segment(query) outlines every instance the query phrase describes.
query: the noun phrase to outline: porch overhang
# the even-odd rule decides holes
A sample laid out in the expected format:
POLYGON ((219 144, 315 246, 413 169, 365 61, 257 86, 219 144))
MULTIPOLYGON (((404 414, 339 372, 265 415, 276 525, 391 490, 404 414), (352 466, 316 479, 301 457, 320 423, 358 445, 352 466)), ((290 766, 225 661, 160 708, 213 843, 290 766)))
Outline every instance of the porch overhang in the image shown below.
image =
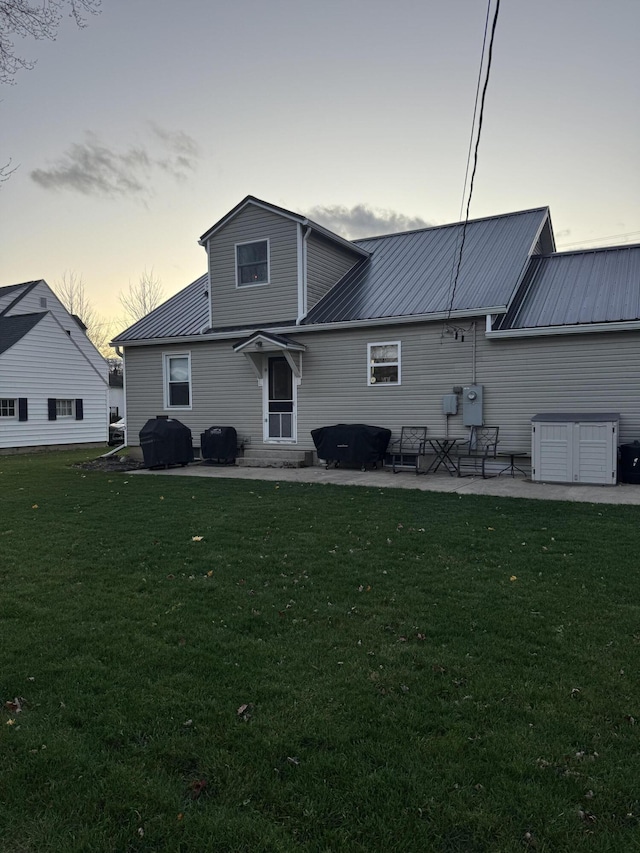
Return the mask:
POLYGON ((302 353, 306 350, 306 346, 294 340, 288 336, 278 335, 263 331, 256 331, 246 338, 233 345, 233 351, 246 355, 259 381, 262 377, 262 356, 266 354, 278 354, 284 356, 291 369, 294 376, 300 380, 302 373, 302 353))

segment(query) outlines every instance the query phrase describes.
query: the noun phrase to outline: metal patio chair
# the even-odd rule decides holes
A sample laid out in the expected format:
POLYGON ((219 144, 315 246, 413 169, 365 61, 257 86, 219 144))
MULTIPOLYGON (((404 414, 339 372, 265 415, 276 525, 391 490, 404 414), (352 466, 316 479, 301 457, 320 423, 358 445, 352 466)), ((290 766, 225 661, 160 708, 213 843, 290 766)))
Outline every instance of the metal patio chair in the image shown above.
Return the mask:
POLYGON ((486 460, 496 460, 497 451, 499 427, 487 426, 472 426, 471 428, 469 440, 458 447, 457 452, 457 462, 458 476, 473 476, 481 472, 483 479, 491 475, 486 475, 486 460))
POLYGON ((403 426, 401 430, 401 437, 392 443, 388 452, 391 457, 393 473, 398 473, 397 468, 414 468, 416 475, 420 473, 426 473, 426 470, 420 470, 420 457, 426 455, 427 427, 421 426, 403 426))

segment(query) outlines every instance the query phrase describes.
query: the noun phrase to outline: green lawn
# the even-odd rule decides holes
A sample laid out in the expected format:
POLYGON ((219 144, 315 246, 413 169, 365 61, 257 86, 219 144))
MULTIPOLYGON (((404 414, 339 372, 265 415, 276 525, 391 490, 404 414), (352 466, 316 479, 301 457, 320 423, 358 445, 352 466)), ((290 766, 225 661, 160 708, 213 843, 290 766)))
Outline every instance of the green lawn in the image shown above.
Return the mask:
POLYGON ((639 537, 637 508, 491 498, 402 490, 101 473, 70 467, 87 454, 73 453, 0 458, 0 850, 4 853, 94 853, 101 851, 370 851, 496 853, 507 851, 640 851, 639 737, 640 703, 639 537))

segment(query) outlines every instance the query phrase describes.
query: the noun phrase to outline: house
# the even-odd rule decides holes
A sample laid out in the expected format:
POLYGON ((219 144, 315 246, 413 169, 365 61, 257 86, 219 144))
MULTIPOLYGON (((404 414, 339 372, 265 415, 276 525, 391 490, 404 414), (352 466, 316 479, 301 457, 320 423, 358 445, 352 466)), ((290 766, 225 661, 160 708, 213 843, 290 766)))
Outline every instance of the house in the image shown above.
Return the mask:
POLYGON ((87 337, 82 322, 69 313, 45 281, 38 280, 0 288, 0 452, 19 448, 106 442, 108 427, 108 369, 105 361, 87 337))
POLYGON ((556 252, 550 213, 545 207, 351 242, 300 215, 249 195, 199 238, 208 259, 208 272, 115 338, 113 343, 124 350, 128 444, 135 446, 144 421, 161 414, 176 418, 190 427, 197 445, 200 433, 212 425, 233 425, 249 447, 312 450, 311 429, 334 423, 366 423, 387 427, 397 436, 403 424, 424 424, 432 436, 466 436, 473 422, 500 425, 500 449, 518 451, 531 449, 531 418, 542 411, 620 412, 620 442, 640 438, 640 245, 562 253, 556 252))

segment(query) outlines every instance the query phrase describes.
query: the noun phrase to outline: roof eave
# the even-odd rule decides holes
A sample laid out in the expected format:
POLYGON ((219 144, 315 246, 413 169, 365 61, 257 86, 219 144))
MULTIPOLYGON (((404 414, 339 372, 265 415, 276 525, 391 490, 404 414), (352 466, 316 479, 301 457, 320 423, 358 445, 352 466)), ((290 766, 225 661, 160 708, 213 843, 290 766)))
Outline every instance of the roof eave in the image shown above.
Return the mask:
MULTIPOLYGON (((435 322, 449 322, 457 320, 470 319, 506 313, 506 306, 502 305, 455 311, 444 311, 418 315, 406 315, 301 325, 295 327, 295 335, 317 331, 330 331, 369 328, 375 328, 383 326, 435 322)), ((233 331, 213 332, 187 336, 148 339, 120 340, 115 344, 111 341, 110 346, 164 346, 172 344, 198 343, 221 340, 238 339, 255 333, 255 326, 233 331)), ((271 328, 272 333, 285 335, 291 331, 291 325, 271 328)))
POLYGON ((627 321, 572 324, 557 326, 546 326, 499 330, 487 331, 485 336, 490 339, 538 337, 561 335, 595 333, 629 331, 640 331, 640 320, 627 321))

